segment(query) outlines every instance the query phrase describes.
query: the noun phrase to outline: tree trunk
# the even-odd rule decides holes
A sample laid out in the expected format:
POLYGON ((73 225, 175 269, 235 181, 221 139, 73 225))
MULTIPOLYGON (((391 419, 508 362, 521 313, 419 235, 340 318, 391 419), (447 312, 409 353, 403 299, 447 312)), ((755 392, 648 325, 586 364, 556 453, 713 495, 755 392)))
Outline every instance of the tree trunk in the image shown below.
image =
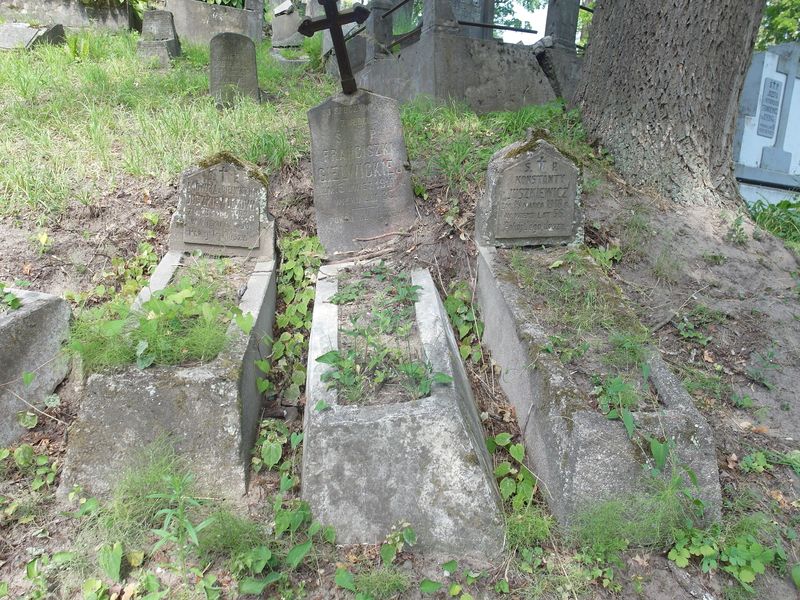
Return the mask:
POLYGON ((687 202, 739 198, 734 179, 731 151, 740 95, 763 9, 763 0, 599 0, 593 17, 591 38, 576 99, 582 109, 584 121, 589 137, 597 140, 613 154, 618 170, 632 183, 650 188, 666 197, 687 202))

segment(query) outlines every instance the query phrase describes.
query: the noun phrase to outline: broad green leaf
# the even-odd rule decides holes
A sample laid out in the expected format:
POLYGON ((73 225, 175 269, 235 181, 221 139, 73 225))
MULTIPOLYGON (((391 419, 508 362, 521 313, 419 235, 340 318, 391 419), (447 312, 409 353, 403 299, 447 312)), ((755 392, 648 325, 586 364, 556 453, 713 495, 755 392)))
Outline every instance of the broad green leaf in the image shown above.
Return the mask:
POLYGON ((244 594, 260 595, 266 587, 284 578, 284 574, 280 572, 271 572, 263 579, 257 579, 252 577, 248 577, 242 580, 239 585, 239 593, 244 594))
POLYGON ((121 542, 117 542, 112 545, 105 544, 98 552, 98 561, 100 568, 108 578, 115 582, 119 583, 123 552, 123 548, 121 542))
POLYGON ((397 547, 393 544, 384 544, 381 546, 380 553, 381 559, 384 565, 388 566, 393 562, 395 558, 397 553, 397 547))
POLYGON ((505 447, 509 444, 512 438, 511 434, 506 432, 502 432, 494 437, 495 442, 497 445, 505 447))
POLYGON ((315 411, 320 412, 324 411, 330 408, 330 405, 326 402, 323 400, 319 400, 315 406, 315 411))
POLYGON ((35 377, 35 373, 25 371, 22 375, 22 379, 23 385, 28 386, 32 383, 35 377))
POLYGON ((53 554, 52 558, 52 562, 58 565, 67 563, 73 560, 77 556, 77 552, 65 551, 60 551, 53 554))
POLYGON ((128 562, 132 568, 138 568, 143 564, 145 555, 143 551, 130 551, 126 553, 127 562, 128 562))
POLYGON ((17 413, 17 422, 23 427, 30 430, 36 427, 38 423, 38 417, 35 413, 28 411, 21 411, 17 413))
POLYGON ((494 473, 496 478, 504 477, 509 474, 512 470, 512 466, 510 462, 505 461, 496 466, 494 473))
POLYGON ((413 528, 409 527, 405 527, 402 532, 403 540, 410 546, 416 545, 417 540, 416 533, 413 528))
POLYGON ((461 593, 462 589, 461 585, 457 583, 454 583, 450 585, 448 592, 451 597, 453 597, 457 596, 461 593))
POLYGON ((514 444, 509 447, 509 452, 513 458, 515 458, 518 462, 522 463, 523 461, 525 452, 523 444, 514 444))
POLYGON ((800 590, 800 563, 793 565, 791 572, 791 576, 793 581, 796 588, 800 590))
POLYGON ((254 325, 255 320, 254 316, 250 313, 243 313, 234 317, 235 322, 239 327, 245 334, 245 335, 249 335, 254 325))
POLYGON ((303 559, 312 547, 313 542, 310 538, 307 542, 294 546, 287 555, 286 560, 287 565, 294 570, 301 563, 303 559))
POLYGON ((0 598, 4 598, 8 597, 8 584, 5 582, 0 582, 0 598))
POLYGON ((634 433, 635 427, 634 418, 630 410, 625 407, 622 411, 622 420, 626 430, 628 437, 632 439, 634 433))
POLYGON ((261 457, 265 465, 268 469, 272 469, 280 460, 282 453, 282 446, 280 443, 267 441, 262 446, 261 453, 261 457))
POLYGON ((449 575, 452 575, 458 569, 458 564, 456 560, 451 560, 441 565, 442 569, 449 575))
POLYGON ((17 466, 22 469, 32 466, 34 459, 34 452, 33 447, 29 444, 23 444, 14 450, 14 459, 17 466))
POLYGON ((452 382, 454 378, 444 373, 438 372, 433 374, 432 379, 434 383, 442 384, 446 384, 452 382))
POLYGON ((303 440, 303 434, 301 433, 293 432, 290 437, 290 444, 292 449, 296 449, 303 440))
POLYGON ((506 579, 502 579, 496 583, 495 588, 494 588, 496 592, 506 594, 510 593, 510 589, 508 581, 506 579))
POLYGON ((443 584, 429 579, 425 579, 419 583, 419 589, 421 593, 428 594, 433 594, 440 590, 443 586, 443 584))
POLYGON ((514 480, 510 477, 506 477, 501 481, 500 486, 501 497, 502 496, 504 500, 508 500, 512 496, 516 490, 516 484, 514 480))
POLYGON ((342 568, 338 568, 335 573, 334 582, 340 587, 347 590, 354 592, 356 591, 353 574, 346 569, 342 568))
POLYGON ((323 539, 330 544, 335 544, 336 534, 334 527, 330 526, 326 526, 323 530, 323 539))

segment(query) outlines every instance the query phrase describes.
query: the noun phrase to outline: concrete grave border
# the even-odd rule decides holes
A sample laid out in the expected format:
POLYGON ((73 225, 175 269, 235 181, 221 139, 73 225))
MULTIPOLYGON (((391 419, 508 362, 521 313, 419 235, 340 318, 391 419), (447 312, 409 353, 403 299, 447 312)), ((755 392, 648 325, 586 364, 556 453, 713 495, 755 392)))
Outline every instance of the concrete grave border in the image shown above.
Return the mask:
POLYGON ((5 292, 13 293, 21 302, 20 308, 0 314, 0 411, 4 422, 0 423, 0 447, 13 443, 25 430, 16 420, 16 413, 30 408, 16 397, 20 396, 35 405, 40 404, 47 395, 51 394, 66 376, 69 370, 69 360, 61 348, 69 336, 70 321, 72 313, 68 303, 62 298, 48 294, 6 287, 5 292), (22 372, 34 372, 34 380, 26 387, 22 380, 22 372))
MULTIPOLYGON (((492 353, 492 359, 503 369, 498 381, 515 409, 532 470, 543 484, 543 493, 552 512, 562 524, 569 524, 575 514, 600 502, 621 497, 628 493, 642 490, 644 467, 652 462, 649 456, 643 456, 629 440, 621 423, 611 421, 587 405, 587 392, 578 389, 568 371, 556 358, 538 350, 548 343, 547 333, 525 315, 526 295, 517 285, 504 278, 496 261, 497 249, 479 245, 477 286, 476 293, 485 325, 483 340, 492 353)), ((712 429, 694 406, 687 392, 665 364, 658 353, 654 351, 649 362, 651 369, 650 379, 664 408, 657 412, 633 412, 637 428, 652 435, 664 435, 677 441, 676 453, 679 463, 690 467, 697 476, 700 496, 706 505, 706 520, 718 520, 721 515, 721 494, 712 429)))
MULTIPOLYGON (((118 372, 92 374, 87 380, 86 391, 78 416, 72 427, 59 494, 64 497, 75 483, 96 494, 107 495, 122 472, 129 467, 133 456, 119 451, 120 445, 126 449, 140 448, 166 434, 174 441, 178 452, 187 457, 200 489, 211 495, 238 503, 246 493, 250 464, 250 454, 256 439, 262 405, 261 394, 257 389, 255 360, 269 357, 276 302, 276 261, 259 259, 248 279, 246 289, 239 302, 241 311, 254 317, 253 329, 246 335, 235 322, 227 330, 229 343, 213 361, 194 367, 156 367, 140 370, 133 366, 118 372), (124 394, 141 389, 141 396, 134 399, 124 394)), ((168 285, 182 261, 183 252, 172 250, 164 256, 152 275, 149 285, 141 290, 133 305, 136 309, 156 292, 168 285)))
POLYGON ((417 533, 421 549, 486 559, 499 555, 503 545, 502 508, 481 426, 465 370, 447 316, 428 270, 413 271, 412 284, 422 286, 415 311, 424 352, 434 372, 443 372, 454 377, 450 384, 435 384, 429 397, 395 404, 370 406, 338 405, 336 392, 320 379, 329 366, 316 362, 317 357, 338 347, 338 307, 329 301, 338 289, 337 272, 349 264, 324 266, 319 274, 309 346, 305 411, 302 494, 320 521, 334 526, 341 543, 379 543, 398 521, 408 521, 417 533), (331 406, 322 412, 314 409, 320 400, 331 406))

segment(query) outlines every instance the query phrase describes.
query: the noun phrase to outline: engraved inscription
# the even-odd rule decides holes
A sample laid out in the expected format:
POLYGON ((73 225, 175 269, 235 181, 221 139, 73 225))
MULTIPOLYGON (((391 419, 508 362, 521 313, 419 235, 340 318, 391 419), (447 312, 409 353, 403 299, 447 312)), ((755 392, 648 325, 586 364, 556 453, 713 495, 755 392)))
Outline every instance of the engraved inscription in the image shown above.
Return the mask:
POLYGON ((529 158, 504 171, 496 191, 496 208, 495 235, 496 239, 520 239, 561 237, 570 238, 573 234, 575 214, 575 204, 576 186, 574 173, 566 170, 563 163, 552 159, 548 160, 543 156, 529 158))
POLYGON ((771 139, 775 134, 776 129, 779 117, 779 110, 783 93, 783 82, 770 78, 766 78, 764 82, 757 131, 757 135, 771 139))
POLYGON ((258 247, 260 227, 259 211, 264 191, 262 187, 244 177, 237 177, 236 172, 213 168, 208 171, 199 173, 187 181, 186 192, 185 225, 184 241, 190 243, 251 248, 258 247))

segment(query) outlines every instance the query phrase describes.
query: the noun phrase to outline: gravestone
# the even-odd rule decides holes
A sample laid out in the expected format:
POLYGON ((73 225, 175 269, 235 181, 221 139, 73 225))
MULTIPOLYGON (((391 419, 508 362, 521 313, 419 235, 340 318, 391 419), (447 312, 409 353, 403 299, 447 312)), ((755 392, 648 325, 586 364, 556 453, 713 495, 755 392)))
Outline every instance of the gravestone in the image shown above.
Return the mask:
POLYGON ((41 409, 44 400, 66 376, 69 364, 66 355, 62 353, 62 344, 68 339, 71 314, 70 306, 64 299, 44 293, 6 288, 4 293, 12 293, 22 304, 18 309, 10 309, 0 304, 0 446, 4 447, 13 443, 26 430, 16 421, 18 412, 30 410, 23 399, 41 409), (22 377, 25 372, 34 373, 33 379, 26 385, 22 377))
POLYGON ((516 143, 500 150, 491 159, 488 170, 486 191, 476 210, 476 238, 480 244, 502 246, 536 246, 581 242, 583 238, 582 220, 577 182, 579 172, 576 166, 545 140, 529 141, 516 143))
POLYGON ((169 67, 171 59, 178 57, 181 53, 181 46, 174 25, 172 12, 162 10, 149 10, 144 12, 142 20, 142 34, 137 46, 137 55, 147 59, 157 58, 159 66, 163 68, 169 67))
POLYGON ((6 23, 0 25, 0 50, 30 49, 39 44, 45 43, 57 45, 65 43, 66 39, 63 26, 59 24, 47 27, 35 27, 25 23, 6 23))
POLYGON ((165 9, 173 13, 177 32, 183 40, 202 45, 208 44, 217 33, 231 32, 243 34, 251 38, 255 43, 259 43, 263 38, 264 14, 264 0, 243 0, 244 8, 239 8, 206 2, 202 0, 165 0, 165 9))
POLYGON ((215 35, 210 44, 210 92, 220 106, 231 106, 239 97, 248 97, 260 102, 255 44, 249 37, 236 33, 226 32, 215 35))
POLYGON ((408 227, 413 224, 416 215, 407 154, 397 101, 362 90, 350 95, 339 94, 308 111, 312 142, 312 161, 314 188, 314 203, 318 234, 328 253, 358 250, 373 238, 408 227))
POLYGON ((267 183, 258 175, 241 166, 223 161, 208 167, 191 170, 183 174, 180 187, 178 207, 172 219, 170 234, 170 249, 178 251, 190 251, 197 250, 216 255, 272 257, 274 249, 274 222, 267 210, 267 183))
POLYGON ((272 44, 273 48, 287 47, 298 47, 302 45, 303 37, 298 31, 298 27, 302 20, 297 10, 290 0, 286 0, 274 9, 273 13, 272 28, 272 44))
POLYGON ((771 47, 764 52, 754 53, 746 78, 741 97, 734 144, 735 169, 742 195, 751 202, 761 199, 770 202, 777 202, 800 191, 800 83, 800 43, 787 43, 771 47))

